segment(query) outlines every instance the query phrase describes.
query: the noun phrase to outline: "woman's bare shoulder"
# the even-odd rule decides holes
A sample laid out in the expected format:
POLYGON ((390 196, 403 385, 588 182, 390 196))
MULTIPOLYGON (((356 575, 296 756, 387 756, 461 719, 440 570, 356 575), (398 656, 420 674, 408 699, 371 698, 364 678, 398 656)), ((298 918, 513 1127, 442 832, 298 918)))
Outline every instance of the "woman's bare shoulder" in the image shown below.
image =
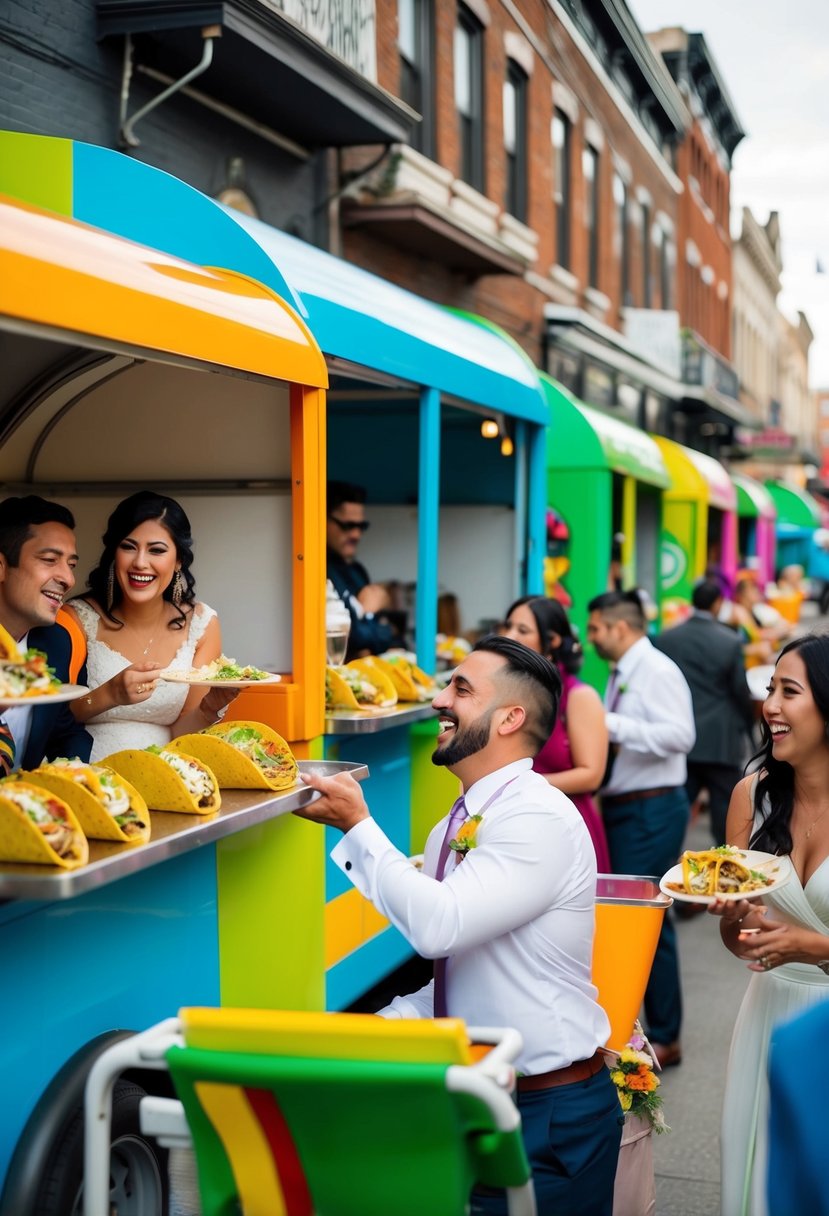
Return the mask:
POLYGON ((570 690, 568 698, 568 704, 581 704, 586 707, 593 706, 603 709, 603 702, 597 691, 591 685, 584 683, 579 683, 570 690))

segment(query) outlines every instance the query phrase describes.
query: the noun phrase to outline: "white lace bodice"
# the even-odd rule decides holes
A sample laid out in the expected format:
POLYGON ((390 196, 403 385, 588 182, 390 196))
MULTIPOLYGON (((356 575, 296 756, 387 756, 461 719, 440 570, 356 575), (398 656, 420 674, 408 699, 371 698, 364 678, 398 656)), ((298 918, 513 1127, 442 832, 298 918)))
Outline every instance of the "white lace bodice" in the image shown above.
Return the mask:
MULTIPOLYGON (((93 763, 116 751, 127 747, 142 748, 154 744, 164 746, 171 738, 170 726, 179 718, 190 687, 161 681, 149 699, 141 703, 113 707, 85 723, 93 739, 91 759, 93 763)), ((97 638, 100 616, 90 605, 80 599, 71 603, 83 627, 88 646, 87 665, 89 687, 95 689, 132 664, 122 654, 97 638)), ((188 626, 183 631, 183 640, 168 667, 183 670, 192 668, 195 651, 209 622, 216 614, 212 608, 202 603, 196 605, 188 626)))

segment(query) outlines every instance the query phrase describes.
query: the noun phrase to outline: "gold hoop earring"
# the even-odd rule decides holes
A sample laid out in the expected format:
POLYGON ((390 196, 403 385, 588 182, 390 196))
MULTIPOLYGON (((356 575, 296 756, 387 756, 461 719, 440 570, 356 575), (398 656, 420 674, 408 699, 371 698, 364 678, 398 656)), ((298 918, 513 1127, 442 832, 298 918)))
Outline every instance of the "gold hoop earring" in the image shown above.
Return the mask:
POLYGON ((176 570, 173 581, 171 599, 174 606, 179 607, 184 593, 184 580, 180 570, 176 570))
POLYGON ((106 606, 108 614, 112 610, 114 602, 115 582, 115 570, 113 561, 110 566, 107 578, 107 602, 106 606))

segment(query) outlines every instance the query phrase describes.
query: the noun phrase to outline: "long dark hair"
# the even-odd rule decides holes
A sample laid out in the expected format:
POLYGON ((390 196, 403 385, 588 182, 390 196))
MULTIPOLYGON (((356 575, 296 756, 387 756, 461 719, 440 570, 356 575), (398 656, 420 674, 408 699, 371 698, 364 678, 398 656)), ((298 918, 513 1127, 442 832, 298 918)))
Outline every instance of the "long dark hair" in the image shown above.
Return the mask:
POLYGON ((514 602, 507 611, 506 617, 507 621, 518 606, 528 606, 535 620, 542 646, 542 654, 560 665, 568 673, 574 675, 580 670, 583 660, 582 648, 574 633, 564 608, 556 599, 540 596, 525 596, 514 602), (559 647, 553 648, 552 639, 554 634, 562 638, 559 647))
MULTIPOLYGON (((112 603, 109 602, 110 575, 118 546, 137 526, 148 521, 157 521, 166 529, 174 543, 181 574, 181 595, 179 605, 174 605, 178 614, 170 623, 171 628, 183 628, 195 602, 195 581, 190 569, 193 559, 193 544, 190 521, 180 504, 171 498, 144 490, 135 493, 119 503, 110 516, 102 539, 104 547, 98 565, 88 576, 87 585, 107 619, 123 626, 124 622, 114 612, 123 600, 123 593, 116 578, 112 587, 112 603)), ((174 578, 163 591, 163 599, 172 604, 174 578)))
MULTIPOLYGON (((762 724, 762 745, 746 766, 760 769, 754 797, 754 812, 762 817, 760 825, 751 838, 750 847, 764 851, 784 855, 792 852, 791 819, 794 803, 794 789, 795 771, 789 763, 775 759, 772 750, 772 735, 764 718, 762 724)), ((792 641, 781 650, 777 662, 788 653, 797 651, 805 667, 809 686, 816 705, 825 722, 829 723, 829 634, 809 634, 792 641)))

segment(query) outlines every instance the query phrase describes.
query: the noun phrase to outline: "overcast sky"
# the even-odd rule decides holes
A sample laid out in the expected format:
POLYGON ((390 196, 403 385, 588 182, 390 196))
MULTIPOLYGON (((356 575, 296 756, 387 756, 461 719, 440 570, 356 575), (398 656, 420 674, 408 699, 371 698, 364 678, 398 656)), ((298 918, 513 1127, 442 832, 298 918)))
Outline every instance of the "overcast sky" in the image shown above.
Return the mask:
POLYGON ((747 136, 735 150, 732 177, 732 231, 743 206, 747 205, 762 224, 773 209, 780 215, 784 265, 781 307, 792 320, 801 309, 815 334, 810 357, 810 379, 813 387, 829 387, 829 2, 825 0, 790 0, 785 6, 774 0, 627 0, 638 22, 645 31, 678 24, 690 32, 703 32, 747 136), (827 273, 815 273, 818 260, 827 273))

